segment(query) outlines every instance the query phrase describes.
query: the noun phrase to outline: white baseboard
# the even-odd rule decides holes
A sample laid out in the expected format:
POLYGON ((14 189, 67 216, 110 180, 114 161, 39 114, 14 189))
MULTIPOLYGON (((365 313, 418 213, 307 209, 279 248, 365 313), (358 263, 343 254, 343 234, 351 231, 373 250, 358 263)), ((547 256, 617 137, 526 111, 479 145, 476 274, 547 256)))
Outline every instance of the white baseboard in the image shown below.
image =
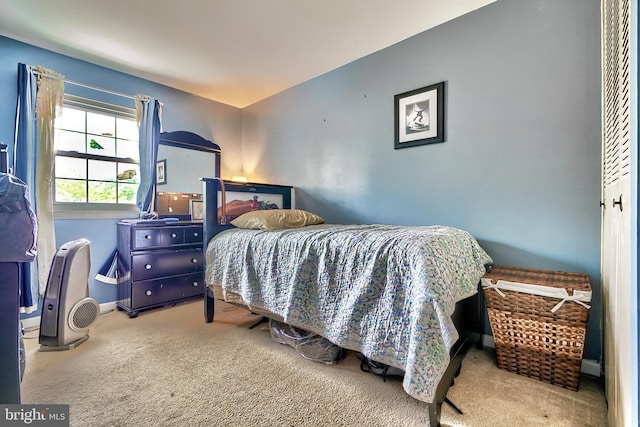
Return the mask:
POLYGON ((116 302, 114 301, 106 303, 104 303, 100 304, 100 314, 103 314, 117 309, 116 302))
MULTIPOLYGON (((601 377, 601 367, 599 362, 595 360, 587 359, 583 359, 581 365, 581 372, 590 375, 597 377, 601 377)), ((483 346, 495 349, 495 343, 492 336, 488 335, 482 335, 482 342, 483 346)))
MULTIPOLYGON (((40 323, 41 317, 37 316, 38 317, 33 317, 22 319, 22 326, 25 331, 29 331, 38 329, 40 327, 40 323)), ((100 304, 100 314, 104 314, 104 313, 112 311, 116 309, 116 301, 112 302, 104 303, 100 304)))
POLYGON ((483 334, 482 337, 482 345, 485 347, 487 347, 495 349, 495 343, 492 336, 490 335, 483 334))
POLYGON ((581 372, 590 375, 597 377, 601 377, 601 367, 599 362, 595 360, 587 359, 583 359, 581 366, 581 372))

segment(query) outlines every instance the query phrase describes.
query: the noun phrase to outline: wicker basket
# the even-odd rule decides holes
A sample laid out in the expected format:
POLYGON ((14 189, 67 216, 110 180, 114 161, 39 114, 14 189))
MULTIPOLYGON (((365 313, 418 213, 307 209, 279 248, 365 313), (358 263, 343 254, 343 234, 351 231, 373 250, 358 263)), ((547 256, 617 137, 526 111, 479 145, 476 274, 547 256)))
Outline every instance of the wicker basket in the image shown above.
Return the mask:
POLYGON ((515 267, 495 266, 481 279, 488 308, 488 315, 496 348, 498 368, 577 391, 584 346, 589 307, 586 303, 592 298, 588 274, 528 269, 515 267))

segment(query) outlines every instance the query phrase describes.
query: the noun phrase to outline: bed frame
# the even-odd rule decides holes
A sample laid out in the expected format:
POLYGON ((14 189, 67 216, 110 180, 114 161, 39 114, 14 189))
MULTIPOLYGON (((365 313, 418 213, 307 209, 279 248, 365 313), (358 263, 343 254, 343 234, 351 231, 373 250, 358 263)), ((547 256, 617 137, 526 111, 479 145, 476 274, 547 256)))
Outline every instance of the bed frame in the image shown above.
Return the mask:
MULTIPOLYGON (((484 325, 482 314, 483 308, 482 293, 480 289, 475 295, 457 303, 453 318, 460 337, 451 350, 450 355, 450 362, 437 388, 435 401, 427 404, 431 427, 440 426, 441 406, 443 402, 450 404, 457 412, 463 412, 446 398, 449 387, 453 385, 455 377, 460 373, 462 361, 473 344, 480 348, 484 325)), ((233 228, 231 224, 218 224, 218 217, 219 195, 224 200, 224 192, 243 192, 259 194, 282 195, 283 208, 288 209, 292 208, 292 186, 249 183, 226 182, 219 178, 201 178, 203 185, 204 217, 204 250, 206 255, 207 246, 211 238, 222 231, 233 228)), ((214 315, 214 303, 215 297, 213 291, 205 284, 204 291, 204 306, 205 322, 212 323, 214 315)), ((268 314, 260 313, 268 317, 268 314)))
MULTIPOLYGON (((273 194, 282 196, 282 208, 287 209, 292 209, 292 186, 280 185, 273 185, 250 183, 226 182, 219 178, 201 178, 203 185, 204 221, 204 249, 205 257, 208 243, 212 237, 221 232, 234 227, 230 224, 219 224, 217 212, 219 204, 218 199, 221 192, 224 201, 224 192, 237 192, 259 194, 273 194)), ((207 323, 212 323, 214 315, 214 295, 210 288, 205 285, 204 290, 204 297, 205 319, 207 323)))

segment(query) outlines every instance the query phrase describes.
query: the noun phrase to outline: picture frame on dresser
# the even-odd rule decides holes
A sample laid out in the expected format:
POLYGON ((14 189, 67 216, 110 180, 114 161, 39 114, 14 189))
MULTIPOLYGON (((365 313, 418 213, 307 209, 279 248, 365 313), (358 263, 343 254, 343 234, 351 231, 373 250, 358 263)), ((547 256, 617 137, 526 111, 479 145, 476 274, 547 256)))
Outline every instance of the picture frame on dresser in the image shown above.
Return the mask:
POLYGON ((189 211, 191 218, 191 220, 196 221, 202 221, 204 218, 204 204, 203 200, 197 200, 193 199, 189 201, 189 211))

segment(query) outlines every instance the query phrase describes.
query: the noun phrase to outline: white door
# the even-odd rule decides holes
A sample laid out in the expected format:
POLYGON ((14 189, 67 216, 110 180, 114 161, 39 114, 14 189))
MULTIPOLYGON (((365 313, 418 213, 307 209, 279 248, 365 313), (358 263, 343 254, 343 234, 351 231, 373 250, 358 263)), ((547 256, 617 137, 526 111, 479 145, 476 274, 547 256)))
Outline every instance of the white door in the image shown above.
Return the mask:
POLYGON ((631 14, 630 0, 603 0, 602 18, 603 22, 602 56, 603 66, 603 177, 602 268, 602 296, 605 390, 608 403, 609 426, 638 426, 637 359, 637 282, 634 278, 636 270, 631 263, 631 256, 637 241, 633 236, 631 219, 635 214, 635 198, 631 199, 632 170, 635 166, 636 150, 630 142, 637 142, 631 122, 631 117, 635 110, 631 105, 636 85, 630 78, 631 73, 630 18, 638 13, 631 14))

